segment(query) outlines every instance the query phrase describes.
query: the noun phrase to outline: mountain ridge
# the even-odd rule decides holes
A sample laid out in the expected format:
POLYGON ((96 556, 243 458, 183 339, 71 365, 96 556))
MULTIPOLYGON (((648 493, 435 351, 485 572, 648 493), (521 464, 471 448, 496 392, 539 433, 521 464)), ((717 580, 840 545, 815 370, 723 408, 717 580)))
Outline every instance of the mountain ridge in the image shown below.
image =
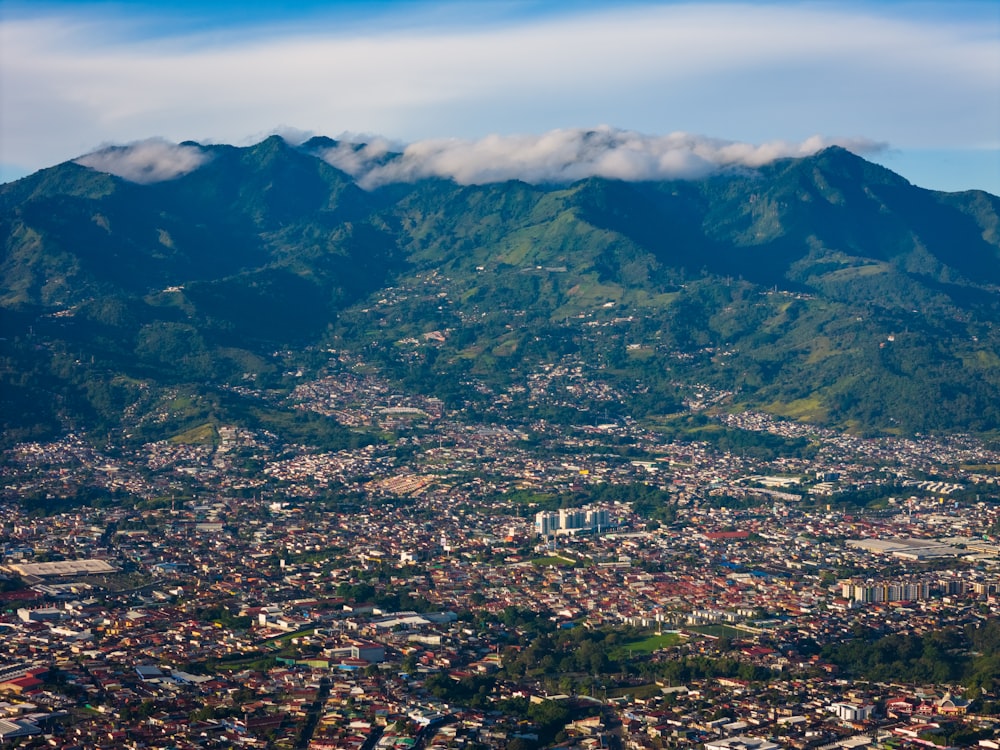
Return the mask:
POLYGON ((296 147, 275 136, 251 147, 183 145, 208 154, 201 166, 173 179, 139 184, 70 161, 0 187, 0 308, 8 335, 2 351, 9 438, 52 432, 85 418, 125 432, 107 394, 118 389, 123 403, 141 390, 184 387, 205 392, 260 377, 284 388, 267 352, 291 348, 304 363, 326 347, 355 351, 397 380, 431 393, 448 389, 455 406, 472 408, 476 389, 453 386, 472 376, 486 389, 503 390, 544 364, 574 357, 617 388, 652 392, 628 417, 663 413, 675 404, 677 384, 704 382, 732 394, 728 408, 754 408, 858 431, 987 430, 1000 425, 1000 333, 1000 198, 977 190, 951 194, 926 190, 839 147, 750 169, 729 169, 705 178, 629 182, 597 177, 557 185, 510 181, 468 186, 437 177, 363 190, 352 176, 315 155, 337 142, 314 139, 296 147), (25 373, 31 373, 60 397, 43 409, 25 373), (65 359, 81 362, 76 373, 66 370, 65 359))

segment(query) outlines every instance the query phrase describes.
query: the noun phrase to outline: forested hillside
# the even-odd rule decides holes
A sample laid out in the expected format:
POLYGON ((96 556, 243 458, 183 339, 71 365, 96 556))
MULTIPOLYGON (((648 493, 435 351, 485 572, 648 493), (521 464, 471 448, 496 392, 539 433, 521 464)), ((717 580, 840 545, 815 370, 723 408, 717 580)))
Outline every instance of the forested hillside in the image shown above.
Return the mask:
MULTIPOLYGON (((210 419, 228 419, 319 435, 331 445, 348 438, 326 419, 308 425, 270 403, 241 395, 240 386, 277 395, 290 389, 289 364, 308 370, 332 350, 353 352, 405 388, 443 398, 450 407, 487 412, 494 398, 550 364, 580 366, 623 396, 599 405, 604 418, 649 418, 678 411, 685 390, 699 383, 725 395, 716 408, 755 409, 863 432, 991 431, 1000 423, 1000 198, 981 192, 947 194, 924 190, 840 148, 698 180, 636 183, 593 178, 569 185, 461 185, 436 178, 366 190, 317 156, 315 141, 296 148, 275 136, 253 147, 205 146, 206 164, 176 179, 141 185, 70 162, 0 187, 3 432, 7 442, 75 429, 148 438, 210 419), (164 419, 139 425, 136 414, 163 411, 164 419)), ((589 404, 575 403, 547 414, 552 420, 594 420, 589 404)))

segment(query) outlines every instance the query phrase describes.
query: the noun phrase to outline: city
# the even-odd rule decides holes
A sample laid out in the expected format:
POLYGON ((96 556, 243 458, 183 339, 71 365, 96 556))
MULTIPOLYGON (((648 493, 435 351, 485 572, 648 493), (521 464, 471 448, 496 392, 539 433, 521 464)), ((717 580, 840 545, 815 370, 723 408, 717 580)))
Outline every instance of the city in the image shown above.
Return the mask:
POLYGON ((0 16, 0 750, 1000 750, 1000 35, 997 2, 745 0, 231 2, 2 0, 0 16))
MULTIPOLYGON (((329 371, 296 387, 290 399, 299 407, 394 436, 332 453, 281 443, 268 433, 229 426, 137 447, 100 449, 71 434, 56 443, 19 443, 4 456, 2 521, 3 593, 0 737, 24 747, 308 747, 313 748, 576 747, 748 749, 997 745, 997 665, 974 647, 997 636, 1000 607, 1000 510, 996 482, 1000 452, 970 437, 863 438, 768 416, 705 409, 719 400, 705 388, 688 401, 692 415, 717 427, 776 436, 796 450, 730 452, 710 442, 674 438, 628 419, 573 427, 531 419, 479 422, 432 399, 395 392, 374 374, 347 376, 359 363, 332 357, 329 371), (116 501, 30 512, 17 498, 118 497, 116 501), (859 679, 857 642, 882 649, 859 679)), ((550 367, 526 385, 539 407, 567 392, 598 403, 607 390, 579 365, 550 367)))

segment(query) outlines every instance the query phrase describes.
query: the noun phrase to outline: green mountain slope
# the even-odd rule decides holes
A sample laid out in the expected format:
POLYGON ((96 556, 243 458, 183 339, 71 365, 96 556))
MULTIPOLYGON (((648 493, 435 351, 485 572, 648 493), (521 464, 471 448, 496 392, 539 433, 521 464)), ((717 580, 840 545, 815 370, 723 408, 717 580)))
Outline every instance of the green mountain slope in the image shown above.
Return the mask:
POLYGON ((157 408, 181 391, 207 406, 192 410, 190 420, 242 410, 214 393, 240 383, 283 389, 284 358, 302 364, 326 347, 353 350, 407 387, 441 395, 457 406, 486 409, 489 394, 508 392, 547 363, 575 363, 629 398, 613 404, 616 414, 640 417, 676 410, 678 387, 698 382, 731 394, 727 403, 862 430, 993 430, 1000 421, 1000 230, 1000 198, 979 192, 947 194, 924 190, 840 148, 696 181, 629 183, 593 178, 572 185, 536 186, 516 182, 468 187, 437 179, 367 191, 312 154, 327 141, 296 147, 272 137, 254 147, 200 146, 207 163, 177 179, 142 186, 68 162, 0 188, 0 310, 6 335, 1 347, 4 433, 8 441, 82 425, 103 431, 126 430, 122 412, 157 408))

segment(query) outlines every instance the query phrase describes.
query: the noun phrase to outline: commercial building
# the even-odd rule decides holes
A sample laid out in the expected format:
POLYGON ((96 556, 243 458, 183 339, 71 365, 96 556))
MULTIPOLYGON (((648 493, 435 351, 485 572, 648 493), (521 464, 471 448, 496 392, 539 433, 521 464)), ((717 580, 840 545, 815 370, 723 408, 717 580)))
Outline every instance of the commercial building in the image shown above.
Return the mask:
POLYGON ((116 568, 105 560, 95 559, 79 559, 53 562, 31 563, 9 563, 6 567, 21 576, 34 576, 39 578, 84 575, 103 575, 117 572, 116 568))

